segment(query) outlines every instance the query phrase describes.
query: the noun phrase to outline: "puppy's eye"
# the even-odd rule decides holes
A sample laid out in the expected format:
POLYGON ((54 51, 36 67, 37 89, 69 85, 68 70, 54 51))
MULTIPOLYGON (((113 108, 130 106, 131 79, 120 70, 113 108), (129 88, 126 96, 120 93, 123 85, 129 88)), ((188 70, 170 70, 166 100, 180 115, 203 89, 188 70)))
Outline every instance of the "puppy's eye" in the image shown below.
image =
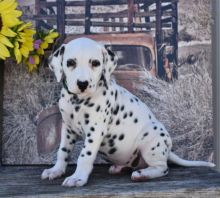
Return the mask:
POLYGON ((92 60, 91 65, 93 66, 91 67, 96 67, 100 66, 100 61, 96 60, 92 60))
POLYGON ((75 68, 76 66, 76 60, 72 59, 68 59, 70 60, 67 60, 67 67, 70 67, 75 68))

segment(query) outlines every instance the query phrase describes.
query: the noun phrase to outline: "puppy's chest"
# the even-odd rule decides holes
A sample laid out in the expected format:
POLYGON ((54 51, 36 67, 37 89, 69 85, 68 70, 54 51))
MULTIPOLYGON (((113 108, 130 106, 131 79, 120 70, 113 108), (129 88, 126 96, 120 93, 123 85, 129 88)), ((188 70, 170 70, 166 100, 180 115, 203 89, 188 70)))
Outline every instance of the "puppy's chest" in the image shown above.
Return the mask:
POLYGON ((62 117, 64 121, 67 125, 79 135, 83 136, 86 131, 87 127, 98 125, 99 122, 104 120, 101 112, 101 107, 100 103, 95 101, 95 100, 90 98, 80 99, 64 98, 61 97, 59 104, 60 110, 62 114, 62 117))
POLYGON ((73 100, 72 98, 61 98, 59 102, 59 106, 62 117, 64 121, 67 125, 71 126, 71 128, 77 132, 77 131, 81 130, 81 126, 82 124, 81 122, 83 114, 83 109, 85 108, 83 104, 84 100, 80 101, 73 100))

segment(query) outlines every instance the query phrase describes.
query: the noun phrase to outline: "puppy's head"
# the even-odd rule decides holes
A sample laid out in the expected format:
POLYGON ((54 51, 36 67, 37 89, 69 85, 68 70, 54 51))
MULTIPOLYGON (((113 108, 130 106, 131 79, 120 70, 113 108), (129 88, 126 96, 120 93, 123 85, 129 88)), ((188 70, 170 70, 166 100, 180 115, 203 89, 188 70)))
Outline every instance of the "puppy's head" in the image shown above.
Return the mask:
POLYGON ((101 80, 105 81, 105 83, 109 81, 111 73, 113 72, 116 66, 116 57, 113 52, 103 46, 95 41, 87 38, 80 38, 71 41, 64 45, 64 44, 52 54, 49 58, 49 65, 50 69, 54 72, 58 82, 60 82, 63 76, 69 92, 80 95, 86 95, 91 94, 96 91, 98 85, 101 80))

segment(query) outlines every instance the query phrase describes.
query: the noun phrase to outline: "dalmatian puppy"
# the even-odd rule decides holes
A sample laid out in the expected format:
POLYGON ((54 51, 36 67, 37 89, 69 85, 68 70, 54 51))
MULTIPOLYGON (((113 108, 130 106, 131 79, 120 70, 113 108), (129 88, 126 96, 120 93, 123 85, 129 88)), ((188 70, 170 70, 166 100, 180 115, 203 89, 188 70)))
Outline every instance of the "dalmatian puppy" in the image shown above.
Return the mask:
POLYGON ((41 176, 42 179, 48 179, 52 180, 65 174, 68 161, 68 157, 80 135, 84 138, 84 145, 78 158, 77 162, 77 166, 74 174, 66 178, 62 185, 68 187, 85 185, 93 168, 93 164, 96 158, 98 152, 113 163, 108 172, 114 174, 120 173, 126 168, 132 168, 133 171, 131 177, 132 181, 140 181, 163 176, 168 174, 167 160, 179 165, 188 166, 203 166, 214 167, 214 163, 199 161, 189 161, 181 159, 171 151, 172 143, 170 136, 163 124, 158 121, 148 107, 138 98, 122 87, 116 84, 110 77, 117 64, 117 59, 114 53, 100 44, 88 38, 80 38, 63 45, 49 57, 49 63, 50 69, 54 72, 58 82, 63 81, 63 86, 59 103, 59 107, 62 114, 63 123, 62 121, 61 141, 57 156, 57 162, 52 168, 44 170, 41 176))

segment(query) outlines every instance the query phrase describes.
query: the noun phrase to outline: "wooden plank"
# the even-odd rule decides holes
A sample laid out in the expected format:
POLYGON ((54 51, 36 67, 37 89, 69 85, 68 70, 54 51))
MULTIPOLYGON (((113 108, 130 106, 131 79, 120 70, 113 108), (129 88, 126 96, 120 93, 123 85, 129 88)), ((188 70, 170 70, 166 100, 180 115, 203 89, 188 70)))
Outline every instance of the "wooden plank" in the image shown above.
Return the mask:
MULTIPOLYGON (((91 18, 128 18, 128 14, 127 11, 125 12, 119 12, 103 13, 91 13, 91 18)), ((144 17, 149 16, 147 17, 152 17, 156 15, 156 12, 152 12, 151 11, 147 12, 135 12, 135 17, 144 17)), ((86 16, 83 14, 66 14, 66 19, 78 18, 79 19, 83 18, 86 16)), ((171 16, 172 13, 167 12, 166 15, 167 16, 171 16)))
MULTIPOLYGON (((126 28, 121 27, 122 31, 121 29, 120 32, 114 32, 115 35, 116 34, 125 34, 129 32, 125 29, 126 28)), ((140 30, 136 30, 135 33, 149 33, 149 31, 148 30, 142 31, 144 30, 138 31, 140 30)), ((104 34, 108 35, 113 33, 112 31, 107 31, 107 30, 101 33, 102 35, 104 34)), ((79 35, 77 34, 69 33, 71 34, 66 34, 66 37, 70 37, 75 35, 79 35)), ((91 35, 95 35, 100 34, 100 33, 92 32, 91 35)))
POLYGON ((220 66, 219 68, 220 62, 220 55, 219 57, 220 51, 220 12, 219 14, 220 6, 220 2, 219 0, 215 0, 214 2, 213 0, 213 13, 212 11, 214 21, 213 34, 212 41, 213 49, 212 47, 213 57, 213 104, 214 102, 213 109, 214 126, 215 136, 214 140, 215 150, 215 162, 217 166, 218 171, 220 171, 220 66))
POLYGON ((107 0, 103 1, 97 0, 92 0, 92 5, 101 5, 99 6, 106 5, 122 5, 127 4, 127 0, 107 0))
MULTIPOLYGON (((110 22, 106 21, 102 22, 98 21, 91 21, 91 26, 96 27, 120 27, 127 28, 129 27, 127 23, 119 22, 110 22)), ((143 23, 145 24, 141 23, 139 24, 135 23, 134 22, 133 27, 142 28, 156 28, 155 23, 151 23, 153 22, 149 23, 143 23)), ((85 21, 65 21, 65 25, 76 26, 83 26, 85 25, 85 21)), ((171 28, 171 24, 167 23, 164 23, 162 26, 162 27, 167 28, 171 28)))
POLYGON ((40 1, 40 8, 47 7, 52 7, 57 6, 57 2, 56 1, 52 2, 42 1, 40 1))
POLYGON ((161 20, 163 24, 164 23, 169 23, 173 22, 173 17, 169 17, 165 18, 161 20))
MULTIPOLYGON (((96 6, 114 5, 122 5, 127 4, 127 0, 107 0, 103 1, 97 0, 91 0, 91 5, 96 6)), ((67 1, 66 4, 66 6, 84 6, 86 1, 67 1)))
MULTIPOLYGON (((128 16, 127 11, 125 12, 121 12, 113 13, 115 12, 109 13, 91 13, 91 18, 127 18, 128 16)), ((156 16, 156 12, 154 11, 147 11, 145 12, 135 12, 135 17, 152 17, 156 16)), ((80 19, 84 19, 85 15, 83 14, 66 14, 66 19, 73 19, 75 18, 80 19)), ((164 15, 162 16, 167 17, 172 16, 174 14, 173 11, 168 11, 162 14, 164 15)), ((43 15, 39 15, 39 18, 43 18, 43 16, 48 17, 49 19, 54 17, 54 15, 48 16, 43 15)))
POLYGON ((3 103, 4 87, 4 61, 2 60, 0 60, 0 94, 1 92, 0 97, 0 167, 2 162, 1 160, 2 158, 2 147, 3 143, 2 145, 3 127, 3 103))
MULTIPOLYGON (((92 26, 101 26, 106 27, 104 26, 109 27, 107 26, 114 27, 129 27, 129 24, 125 23, 121 22, 123 23, 117 22, 105 22, 93 21, 91 22, 92 26)), ((150 27, 148 26, 152 27, 156 27, 155 26, 153 23, 149 23, 141 24, 143 23, 139 24, 133 23, 133 27, 150 27)))
POLYGON ((85 25, 85 21, 65 21, 65 25, 76 26, 84 26, 85 25))
POLYGON ((179 0, 162 0, 162 3, 178 3, 179 0))
POLYGON ((155 4, 155 0, 149 0, 151 1, 146 1, 142 3, 144 4, 140 6, 140 10, 141 9, 149 8, 149 6, 152 6, 150 5, 155 4))
POLYGON ((169 5, 161 6, 162 12, 169 10, 172 10, 172 4, 167 4, 169 5))
POLYGON ((196 168, 184 168, 176 167, 170 168, 168 176, 163 177, 138 183, 130 181, 130 174, 126 173, 121 175, 108 175, 108 166, 95 166, 94 170, 87 185, 83 187, 71 188, 62 187, 61 184, 66 176, 72 175, 75 165, 68 168, 66 175, 61 178, 51 181, 46 180, 42 181, 40 178, 43 169, 48 167, 28 166, 10 166, 8 167, 1 167, 0 172, 0 197, 17 197, 36 198, 34 197, 43 198, 56 198, 60 197, 67 198, 95 198, 99 197, 106 198, 112 197, 119 198, 145 197, 152 198, 158 197, 163 198, 170 198, 179 197, 184 198, 193 197, 195 198, 220 197, 220 174, 210 169, 198 167, 196 168))

